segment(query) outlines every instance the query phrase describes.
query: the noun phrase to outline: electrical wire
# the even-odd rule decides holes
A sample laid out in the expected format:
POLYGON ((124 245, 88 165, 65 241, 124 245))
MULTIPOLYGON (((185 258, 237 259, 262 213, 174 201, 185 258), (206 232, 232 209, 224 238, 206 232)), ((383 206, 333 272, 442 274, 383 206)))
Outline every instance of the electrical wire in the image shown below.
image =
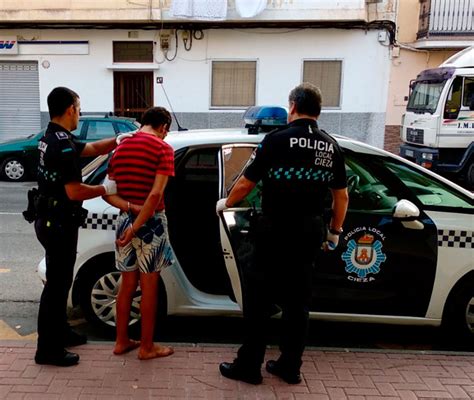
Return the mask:
POLYGON ((192 37, 196 40, 202 40, 204 37, 204 31, 201 29, 195 29, 197 30, 192 30, 192 37), (200 33, 198 37, 197 35, 197 31, 198 32, 200 33))
POLYGON ((188 31, 183 31, 183 37, 182 37, 184 48, 186 51, 190 51, 192 47, 193 35, 192 31, 189 31, 189 34, 187 34, 187 38, 185 38, 184 33, 188 31), (189 46, 187 45, 188 41, 189 39, 189 46))
POLYGON ((175 59, 178 53, 178 29, 175 29, 175 53, 173 57, 171 58, 169 58, 167 52, 165 52, 165 56, 166 60, 171 62, 172 61, 175 59))

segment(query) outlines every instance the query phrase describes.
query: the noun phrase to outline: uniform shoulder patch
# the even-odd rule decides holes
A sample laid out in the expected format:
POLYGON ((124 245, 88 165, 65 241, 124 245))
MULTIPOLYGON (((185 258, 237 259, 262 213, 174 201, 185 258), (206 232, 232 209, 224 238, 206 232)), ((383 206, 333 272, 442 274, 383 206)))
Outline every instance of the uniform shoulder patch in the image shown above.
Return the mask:
POLYGON ((61 140, 68 139, 68 136, 66 132, 56 132, 55 134, 58 139, 61 140))

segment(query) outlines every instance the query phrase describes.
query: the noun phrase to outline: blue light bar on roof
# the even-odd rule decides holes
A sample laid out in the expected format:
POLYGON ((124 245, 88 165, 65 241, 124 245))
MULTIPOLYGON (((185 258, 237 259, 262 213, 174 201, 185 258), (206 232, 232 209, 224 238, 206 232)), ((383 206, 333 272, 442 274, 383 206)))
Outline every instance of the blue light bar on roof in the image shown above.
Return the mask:
POLYGON ((278 106, 252 106, 247 109, 243 117, 245 122, 246 126, 281 126, 287 124, 287 111, 284 107, 278 106))

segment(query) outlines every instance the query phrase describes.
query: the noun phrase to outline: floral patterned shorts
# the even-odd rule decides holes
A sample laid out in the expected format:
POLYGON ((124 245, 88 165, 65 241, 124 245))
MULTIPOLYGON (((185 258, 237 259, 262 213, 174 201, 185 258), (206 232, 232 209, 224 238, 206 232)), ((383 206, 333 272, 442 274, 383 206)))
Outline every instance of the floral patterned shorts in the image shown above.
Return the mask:
MULTIPOLYGON (((123 247, 116 246, 115 252, 117 269, 122 272, 130 272, 138 269, 143 273, 159 272, 161 269, 172 265, 175 261, 174 253, 170 244, 167 226, 167 219, 163 210, 155 213, 136 233, 136 235, 128 244, 123 247)), ((136 217, 130 213, 121 213, 117 219, 116 232, 116 238, 120 237, 127 227, 131 225, 136 217)))

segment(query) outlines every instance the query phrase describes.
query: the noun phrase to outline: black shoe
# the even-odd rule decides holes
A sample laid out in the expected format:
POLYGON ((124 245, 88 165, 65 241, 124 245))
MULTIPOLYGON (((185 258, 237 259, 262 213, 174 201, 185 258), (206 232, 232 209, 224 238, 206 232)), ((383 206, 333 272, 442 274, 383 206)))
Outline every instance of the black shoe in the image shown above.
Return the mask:
POLYGON ((35 360, 36 364, 61 366, 65 367, 74 365, 78 363, 80 358, 78 354, 70 352, 63 350, 62 352, 56 353, 45 353, 37 351, 35 356, 35 360))
POLYGON ((65 347, 71 347, 86 344, 87 342, 87 336, 85 335, 80 334, 72 330, 68 330, 65 335, 64 339, 65 347))
POLYGON ((290 384, 297 384, 301 383, 301 379, 300 372, 297 370, 293 371, 285 368, 281 366, 278 361, 270 360, 266 364, 266 370, 270 373, 279 377, 286 382, 290 384))
POLYGON ((247 368, 241 364, 235 362, 231 363, 224 362, 219 365, 220 372, 224 377, 235 380, 239 380, 247 383, 256 385, 262 383, 263 378, 261 374, 260 370, 256 370, 252 371, 251 369, 247 368))

